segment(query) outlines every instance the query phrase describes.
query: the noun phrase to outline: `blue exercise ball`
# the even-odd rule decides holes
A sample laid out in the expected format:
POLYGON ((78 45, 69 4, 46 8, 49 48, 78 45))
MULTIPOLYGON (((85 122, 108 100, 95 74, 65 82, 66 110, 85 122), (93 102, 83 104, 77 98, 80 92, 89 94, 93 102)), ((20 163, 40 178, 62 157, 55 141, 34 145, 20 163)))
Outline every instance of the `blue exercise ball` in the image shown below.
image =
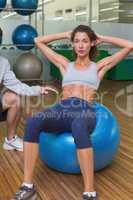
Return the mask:
POLYGON ((34 46, 34 38, 37 37, 38 34, 37 33, 36 29, 33 27, 27 24, 23 24, 19 26, 14 30, 14 31, 12 35, 12 40, 13 42, 17 47, 18 48, 22 50, 29 50, 33 48, 34 46))
MULTIPOLYGON (((120 141, 120 133, 118 124, 116 119, 112 113, 104 106, 98 103, 94 103, 94 107, 96 111, 96 117, 97 121, 96 126, 92 134, 91 135, 93 148, 94 150, 94 167, 95 171, 101 170, 103 168, 110 164, 114 158, 118 150, 119 145, 120 141)), ((44 163, 50 167, 51 168, 61 172, 70 173, 79 173, 80 171, 79 163, 78 163, 76 151, 76 147, 71 133, 63 132, 65 133, 57 134, 52 133, 41 132, 40 137, 40 142, 39 149, 40 157, 44 163)))
POLYGON ((0 0, 0 13, 6 6, 7 0, 0 0))
POLYGON ((38 5, 38 0, 12 0, 11 2, 12 6, 18 14, 23 15, 23 16, 30 15, 37 9, 38 5), (31 10, 28 10, 29 9, 31 10))
POLYGON ((7 0, 0 0, 0 13, 6 6, 7 0))

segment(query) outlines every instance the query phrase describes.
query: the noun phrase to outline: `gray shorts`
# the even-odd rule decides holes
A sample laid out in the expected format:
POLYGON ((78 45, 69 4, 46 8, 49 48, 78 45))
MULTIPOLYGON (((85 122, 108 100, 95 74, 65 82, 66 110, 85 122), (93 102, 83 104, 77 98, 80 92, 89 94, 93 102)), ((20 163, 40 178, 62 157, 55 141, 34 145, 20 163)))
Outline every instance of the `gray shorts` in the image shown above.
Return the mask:
POLYGON ((0 121, 6 121, 7 117, 7 111, 9 110, 3 110, 2 101, 2 96, 0 92, 0 121))

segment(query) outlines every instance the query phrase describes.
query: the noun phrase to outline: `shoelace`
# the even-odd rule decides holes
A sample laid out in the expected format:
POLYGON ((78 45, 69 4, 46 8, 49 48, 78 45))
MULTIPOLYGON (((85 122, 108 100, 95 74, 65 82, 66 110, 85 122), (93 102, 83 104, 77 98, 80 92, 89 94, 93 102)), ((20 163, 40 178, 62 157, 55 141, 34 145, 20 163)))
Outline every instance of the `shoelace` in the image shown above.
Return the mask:
POLYGON ((17 140, 18 136, 14 136, 12 140, 8 141, 5 142, 8 144, 12 143, 17 140))

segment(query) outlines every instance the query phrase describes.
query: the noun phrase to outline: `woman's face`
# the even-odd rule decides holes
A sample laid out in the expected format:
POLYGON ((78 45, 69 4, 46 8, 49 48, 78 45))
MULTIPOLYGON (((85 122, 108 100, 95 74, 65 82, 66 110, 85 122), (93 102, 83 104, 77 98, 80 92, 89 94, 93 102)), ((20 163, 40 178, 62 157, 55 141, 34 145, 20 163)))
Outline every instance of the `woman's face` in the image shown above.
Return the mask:
POLYGON ((88 33, 82 32, 77 32, 75 35, 73 42, 73 44, 74 50, 78 57, 83 57, 88 56, 91 48, 92 44, 87 34, 88 33))

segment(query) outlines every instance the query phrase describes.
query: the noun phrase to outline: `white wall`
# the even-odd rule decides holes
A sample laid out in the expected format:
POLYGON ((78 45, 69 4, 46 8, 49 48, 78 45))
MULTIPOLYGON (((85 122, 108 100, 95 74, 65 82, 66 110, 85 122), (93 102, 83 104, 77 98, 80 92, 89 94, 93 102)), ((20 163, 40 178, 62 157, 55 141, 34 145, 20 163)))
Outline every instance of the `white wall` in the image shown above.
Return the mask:
POLYGON ((51 18, 55 16, 54 13, 55 15, 55 11, 60 10, 71 9, 75 10, 77 6, 83 5, 87 5, 85 6, 88 7, 89 1, 90 0, 64 0, 66 1, 62 0, 55 0, 55 1, 45 5, 45 9, 44 7, 45 12, 45 16, 50 18, 51 16, 51 18))

